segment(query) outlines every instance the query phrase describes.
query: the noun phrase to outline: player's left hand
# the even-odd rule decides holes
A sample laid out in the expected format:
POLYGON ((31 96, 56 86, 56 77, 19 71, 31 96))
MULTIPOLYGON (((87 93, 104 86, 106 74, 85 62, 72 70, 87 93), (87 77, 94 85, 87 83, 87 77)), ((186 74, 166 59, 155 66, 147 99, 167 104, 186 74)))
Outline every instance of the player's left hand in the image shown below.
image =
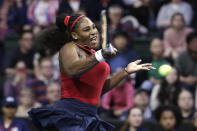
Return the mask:
POLYGON ((129 63, 125 69, 128 73, 132 73, 142 70, 148 70, 155 69, 157 68, 153 67, 151 63, 139 64, 141 61, 142 60, 136 60, 136 61, 129 63))

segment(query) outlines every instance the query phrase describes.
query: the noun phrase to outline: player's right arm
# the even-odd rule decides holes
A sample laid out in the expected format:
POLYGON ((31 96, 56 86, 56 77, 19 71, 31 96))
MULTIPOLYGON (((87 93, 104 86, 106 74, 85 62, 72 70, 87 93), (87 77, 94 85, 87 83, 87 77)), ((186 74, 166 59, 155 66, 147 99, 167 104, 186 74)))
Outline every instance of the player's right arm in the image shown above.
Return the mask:
MULTIPOLYGON (((71 42, 66 44, 61 48, 59 55, 60 67, 61 71, 65 72, 68 76, 72 78, 77 77, 84 74, 85 73, 97 64, 99 63, 94 54, 90 56, 84 54, 86 54, 86 53, 77 47, 74 43, 71 42), (82 54, 85 56, 80 57, 81 54, 82 54)), ((104 57, 109 57, 110 55, 110 54, 103 51, 102 53, 104 57)), ((111 53, 111 55, 115 55, 113 54, 111 53)))

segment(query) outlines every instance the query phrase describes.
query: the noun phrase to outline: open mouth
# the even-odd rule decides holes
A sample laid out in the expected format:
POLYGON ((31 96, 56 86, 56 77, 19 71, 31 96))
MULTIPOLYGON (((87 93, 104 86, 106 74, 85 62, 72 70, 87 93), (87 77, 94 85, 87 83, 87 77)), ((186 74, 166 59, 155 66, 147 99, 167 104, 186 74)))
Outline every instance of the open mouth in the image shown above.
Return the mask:
POLYGON ((91 43, 96 43, 97 41, 97 36, 92 36, 94 37, 90 38, 91 43))

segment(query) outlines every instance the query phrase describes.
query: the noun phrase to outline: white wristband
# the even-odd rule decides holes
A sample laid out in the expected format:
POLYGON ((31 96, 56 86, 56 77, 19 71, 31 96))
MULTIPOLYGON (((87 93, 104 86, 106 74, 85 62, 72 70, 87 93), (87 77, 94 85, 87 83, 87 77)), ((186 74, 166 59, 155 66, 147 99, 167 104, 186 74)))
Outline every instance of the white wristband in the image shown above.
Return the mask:
POLYGON ((100 62, 105 61, 104 57, 102 55, 102 49, 98 50, 96 53, 95 51, 95 56, 98 62, 100 62))

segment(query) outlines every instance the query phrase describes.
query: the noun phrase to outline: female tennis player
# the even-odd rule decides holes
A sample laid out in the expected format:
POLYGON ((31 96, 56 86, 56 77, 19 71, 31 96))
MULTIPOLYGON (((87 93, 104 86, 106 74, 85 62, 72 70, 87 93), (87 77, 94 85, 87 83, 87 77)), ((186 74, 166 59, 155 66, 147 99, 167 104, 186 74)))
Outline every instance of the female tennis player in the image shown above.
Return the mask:
POLYGON ((94 23, 87 17, 83 15, 76 14, 71 16, 67 16, 63 14, 56 18, 56 27, 50 28, 43 31, 39 36, 39 41, 51 50, 51 51, 55 51, 59 50, 59 60, 61 76, 62 83, 61 84, 61 100, 57 102, 54 106, 49 107, 37 108, 31 110, 29 114, 34 123, 40 130, 65 131, 109 131, 114 129, 114 127, 108 123, 105 122, 100 119, 97 114, 97 109, 99 102, 101 94, 106 92, 110 90, 123 79, 130 74, 137 71, 142 70, 146 70, 155 69, 149 63, 145 64, 139 64, 141 60, 136 61, 128 64, 126 68, 119 73, 115 75, 110 78, 108 78, 110 71, 110 67, 105 61, 116 54, 116 49, 112 47, 110 51, 102 49, 98 50, 100 46, 99 35, 98 31, 94 23))

